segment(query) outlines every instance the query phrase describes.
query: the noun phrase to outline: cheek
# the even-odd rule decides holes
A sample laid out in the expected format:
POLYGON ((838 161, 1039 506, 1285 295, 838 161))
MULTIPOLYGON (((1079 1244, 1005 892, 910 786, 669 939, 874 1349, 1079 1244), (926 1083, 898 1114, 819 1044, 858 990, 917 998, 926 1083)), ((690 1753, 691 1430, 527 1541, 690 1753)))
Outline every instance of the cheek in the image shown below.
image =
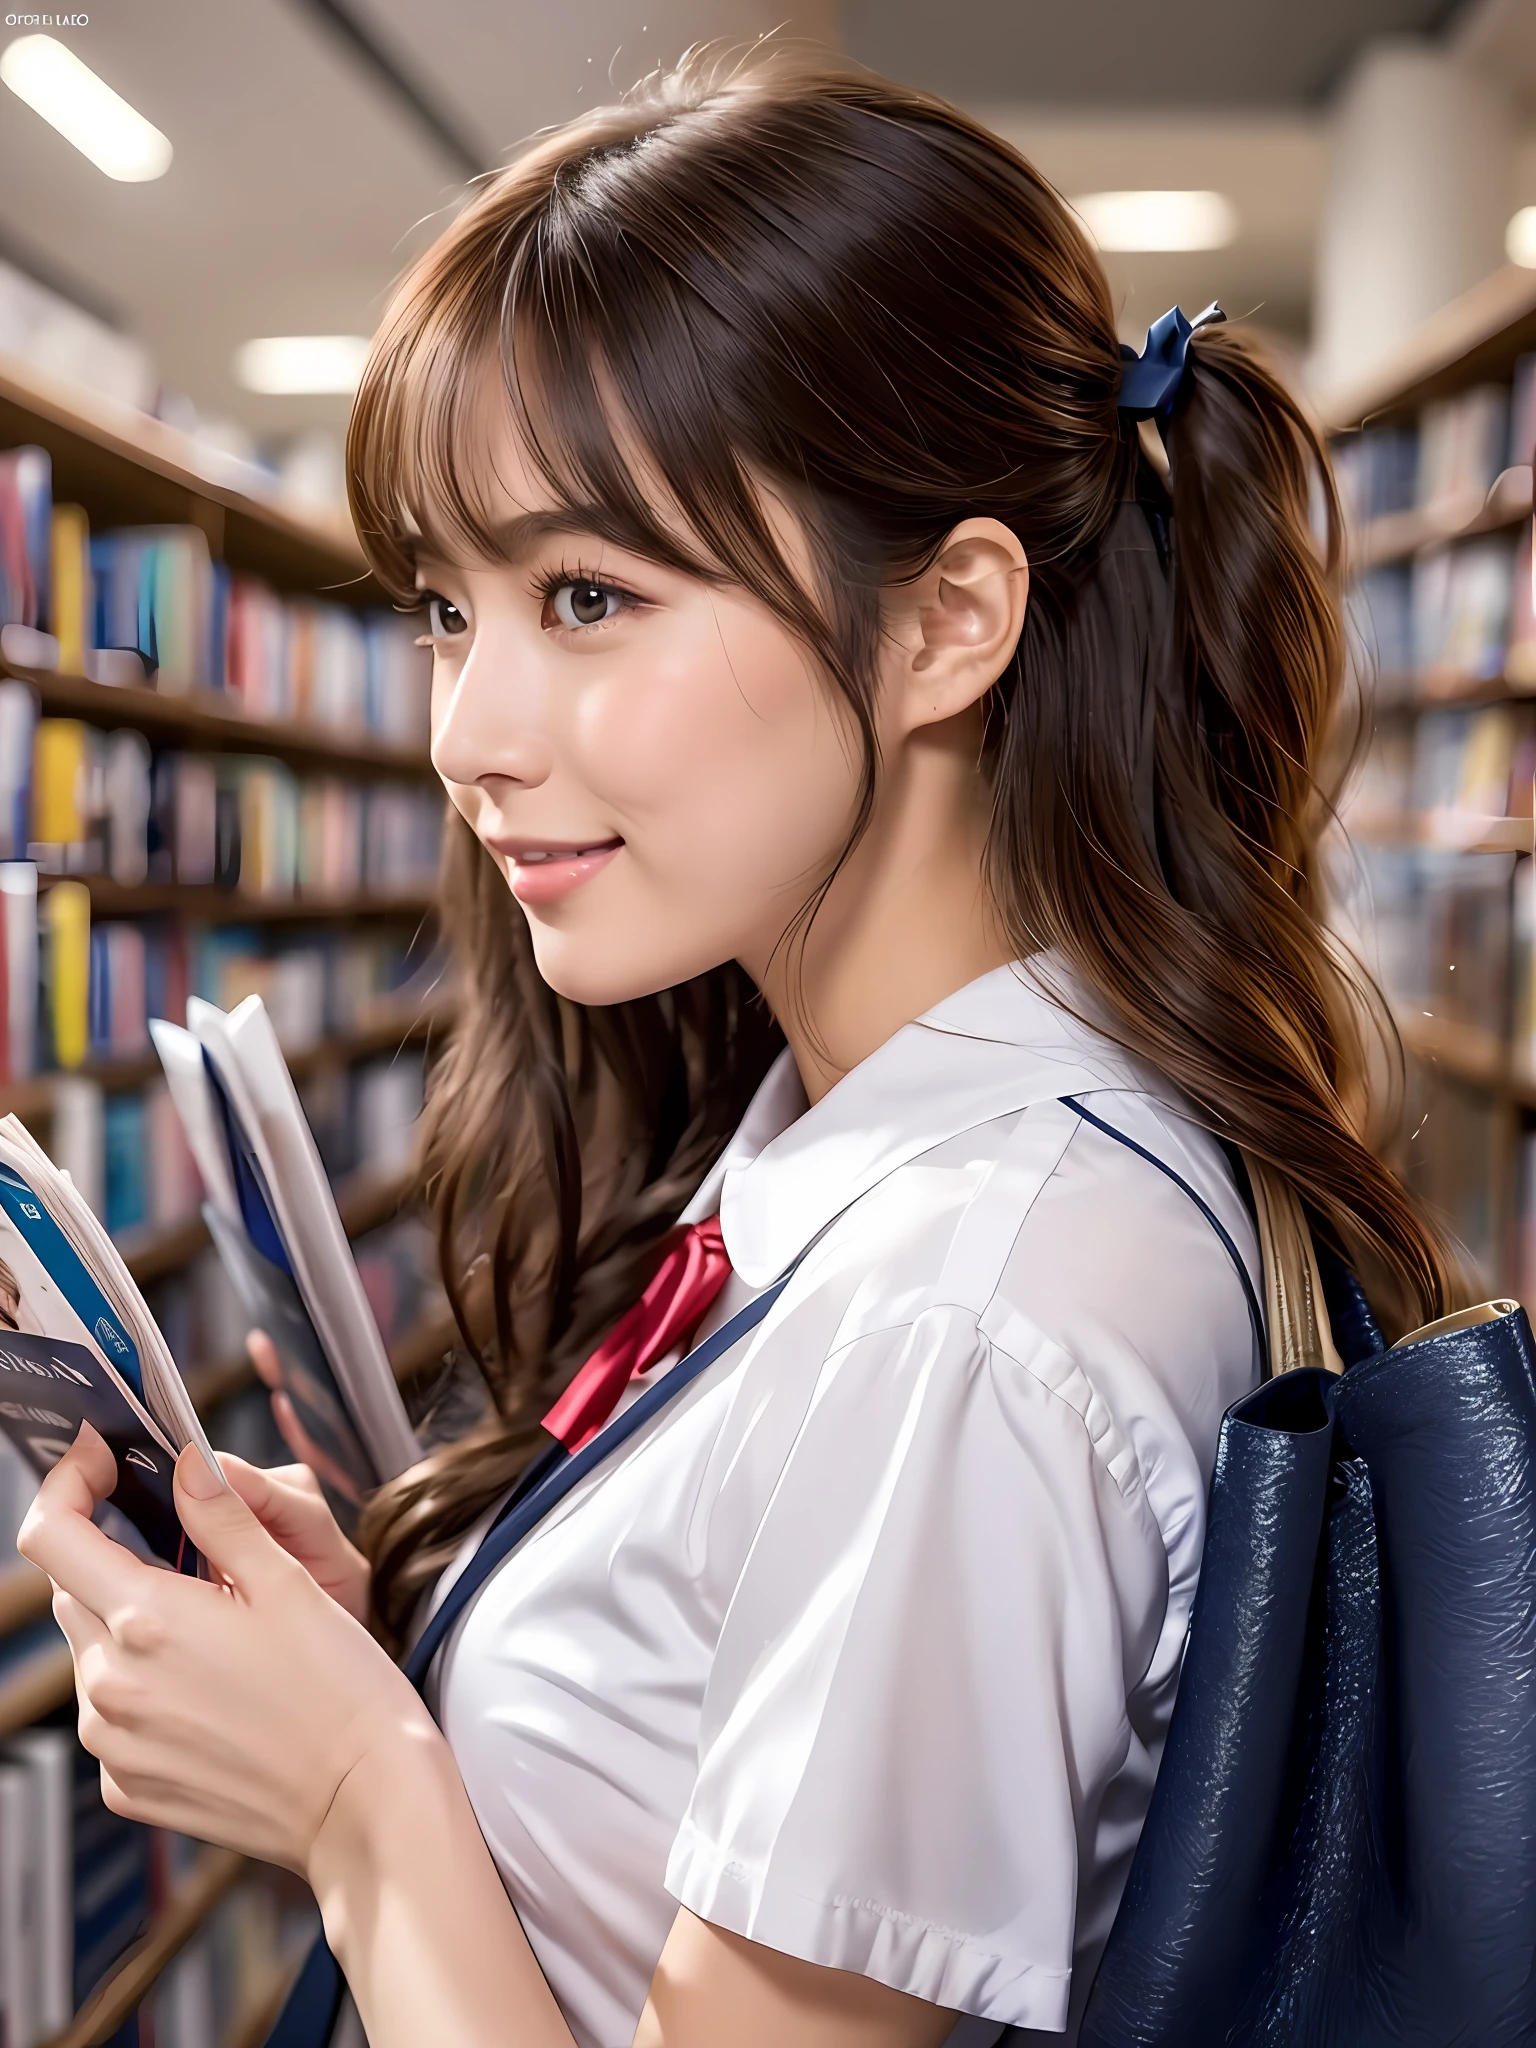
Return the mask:
POLYGON ((708 888, 711 873, 731 888, 772 889, 803 881, 808 867, 836 854, 846 833, 858 784, 857 756, 803 650, 776 623, 719 601, 686 632, 659 642, 637 673, 583 706, 580 751, 633 830, 629 844, 639 866, 659 872, 687 860, 692 889, 708 888))

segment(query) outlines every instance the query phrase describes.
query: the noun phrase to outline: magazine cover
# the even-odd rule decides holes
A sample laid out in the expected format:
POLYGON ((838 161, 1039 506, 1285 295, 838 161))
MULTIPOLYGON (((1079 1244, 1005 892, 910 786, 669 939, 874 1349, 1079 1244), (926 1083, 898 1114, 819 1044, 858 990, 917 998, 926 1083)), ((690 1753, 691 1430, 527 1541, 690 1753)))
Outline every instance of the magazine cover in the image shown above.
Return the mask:
MULTIPOLYGON (((60 1184, 47 1185, 33 1163, 20 1164, 7 1117, 0 1126, 0 1426, 40 1478, 66 1450, 85 1420, 103 1436, 117 1460, 118 1484, 109 1501, 127 1527, 105 1516, 113 1534, 176 1570, 195 1573, 200 1560, 181 1530, 174 1506, 173 1473, 186 1415, 156 1417, 134 1326, 140 1317, 125 1315, 102 1287, 103 1275, 84 1260, 59 1221, 60 1184)), ((212 1461, 200 1427, 195 1434, 212 1461)))

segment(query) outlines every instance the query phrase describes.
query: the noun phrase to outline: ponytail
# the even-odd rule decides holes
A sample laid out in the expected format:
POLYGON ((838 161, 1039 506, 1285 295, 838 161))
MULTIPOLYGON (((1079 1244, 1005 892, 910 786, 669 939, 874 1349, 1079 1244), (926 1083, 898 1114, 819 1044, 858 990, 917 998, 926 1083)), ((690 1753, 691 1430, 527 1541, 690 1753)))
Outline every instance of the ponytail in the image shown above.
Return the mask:
POLYGON ((1167 432, 1167 486, 1132 443, 1126 456, 1129 495, 1080 584, 1030 620, 1001 727, 990 881, 1019 939, 1064 954, 1101 1011, 1094 1021, 1174 1080, 1217 1136, 1259 1157, 1290 1180, 1326 1241, 1360 1272, 1384 1322, 1396 1332, 1443 1314, 1458 1296, 1459 1281, 1445 1245, 1359 1128, 1368 1032, 1393 1033, 1377 990, 1327 933, 1318 849, 1332 809, 1316 772, 1339 711, 1343 652, 1337 593, 1341 520, 1326 456, 1305 414, 1243 329, 1214 325, 1197 330, 1167 432))

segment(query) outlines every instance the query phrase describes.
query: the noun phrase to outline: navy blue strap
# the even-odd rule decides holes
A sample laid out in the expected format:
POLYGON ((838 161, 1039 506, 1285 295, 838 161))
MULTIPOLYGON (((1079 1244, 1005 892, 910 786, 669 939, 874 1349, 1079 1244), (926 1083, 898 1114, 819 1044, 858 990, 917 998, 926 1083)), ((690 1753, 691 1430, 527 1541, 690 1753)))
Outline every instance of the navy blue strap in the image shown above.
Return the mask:
MULTIPOLYGON (((406 1674, 419 1690, 436 1653, 460 1614, 504 1559, 571 1488, 767 1316, 791 1276, 787 1274, 745 1306, 662 1377, 576 1454, 556 1443, 530 1466, 481 1544, 426 1625, 403 1665, 406 1674)), ((346 1984, 322 1934, 316 1941, 264 2048, 327 2048, 338 2017, 346 1984)))
POLYGON ((565 1494, 698 1376, 765 1318, 787 1283, 788 1274, 740 1310, 607 1425, 582 1450, 569 1455, 558 1447, 532 1476, 535 1481, 526 1491, 519 1489, 427 1623, 402 1668, 419 1689, 436 1652, 461 1613, 502 1561, 565 1494))
POLYGON ((1086 1122, 1154 1166, 1187 1194, 1214 1230, 1230 1257, 1242 1285, 1254 1334, 1262 1375, 1268 1355, 1267 1339, 1262 1311, 1247 1267, 1233 1239, 1213 1210, 1191 1184, 1155 1154, 1093 1113, 1073 1096, 1063 1096, 1060 1100, 1086 1122))
POLYGON ((327 2048, 339 2019, 346 1989, 344 1976, 322 1934, 315 1939, 297 1978, 265 2042, 264 2048, 327 2048))

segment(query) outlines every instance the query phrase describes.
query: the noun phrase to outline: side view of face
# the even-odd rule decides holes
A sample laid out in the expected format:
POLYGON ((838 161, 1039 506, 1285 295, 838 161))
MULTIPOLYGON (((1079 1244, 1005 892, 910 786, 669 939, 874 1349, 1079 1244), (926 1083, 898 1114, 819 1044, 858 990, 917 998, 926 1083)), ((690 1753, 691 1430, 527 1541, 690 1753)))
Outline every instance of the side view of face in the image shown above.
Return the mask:
MULTIPOLYGON (((493 432, 494 512, 506 559, 465 563, 418 555, 418 584, 427 602, 433 674, 431 755, 451 799, 496 861, 529 924, 539 971, 558 993, 597 1006, 655 993, 735 958, 761 983, 790 923, 839 860, 856 813, 863 761, 851 715, 795 636, 752 594, 661 566, 575 529, 505 426, 493 432)), ((881 750, 899 753, 905 730, 974 705, 1011 653, 1023 601, 1004 538, 972 544, 946 603, 893 620, 891 665, 911 686, 880 689, 881 750), (1003 616, 987 625, 1007 646, 990 652, 970 610, 952 599, 969 574, 1001 587, 1003 616), (958 686, 928 642, 952 638, 968 660, 958 686)), ((800 538, 791 514, 769 502, 781 545, 793 563, 800 538)))

